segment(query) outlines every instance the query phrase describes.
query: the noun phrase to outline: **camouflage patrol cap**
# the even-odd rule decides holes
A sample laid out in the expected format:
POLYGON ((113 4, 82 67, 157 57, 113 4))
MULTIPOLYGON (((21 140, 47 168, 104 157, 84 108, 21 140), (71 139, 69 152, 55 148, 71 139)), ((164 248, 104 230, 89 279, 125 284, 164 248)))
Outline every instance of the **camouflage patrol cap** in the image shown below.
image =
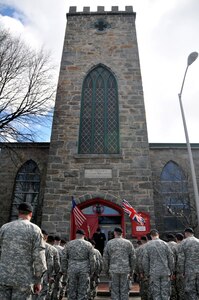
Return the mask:
POLYGON ((47 236, 48 234, 46 230, 42 229, 41 232, 42 230, 42 234, 47 236))
POLYGON ((152 236, 156 236, 160 234, 159 233, 157 229, 152 229, 150 232, 151 237, 152 236))
POLYGON ((85 231, 82 229, 77 229, 76 232, 76 234, 85 235, 85 231))
POLYGON ((182 233, 178 233, 174 236, 176 236, 176 238, 178 241, 182 241, 184 238, 183 234, 182 233))
POLYGON ((31 204, 26 202, 22 202, 24 203, 20 203, 18 207, 19 212, 20 211, 29 212, 33 212, 33 208, 31 204))
POLYGON ((61 240, 60 236, 55 236, 55 240, 57 241, 61 241, 61 240))
POLYGON ((54 240, 54 236, 50 235, 48 235, 47 242, 52 243, 54 243, 55 239, 54 240))
POLYGON ((122 228, 118 227, 117 226, 114 230, 114 231, 119 233, 123 233, 123 232, 122 228))
POLYGON ((184 231, 184 232, 188 232, 189 233, 194 234, 194 232, 192 228, 190 226, 188 229, 187 227, 184 231))
POLYGON ((167 233, 167 237, 168 241, 175 241, 175 235, 171 233, 169 233, 168 235, 167 233))

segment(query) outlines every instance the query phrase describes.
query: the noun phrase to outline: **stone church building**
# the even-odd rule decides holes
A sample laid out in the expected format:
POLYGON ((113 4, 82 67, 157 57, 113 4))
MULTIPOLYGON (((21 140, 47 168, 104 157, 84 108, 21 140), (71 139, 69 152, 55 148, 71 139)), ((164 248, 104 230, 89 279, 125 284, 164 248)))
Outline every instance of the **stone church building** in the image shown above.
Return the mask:
MULTIPOLYGON (((99 6, 96 12, 90 12, 89 7, 84 7, 83 12, 77 12, 75 7, 71 7, 67 17, 67 23, 60 69, 50 143, 0 143, 0 225, 16 218, 18 203, 25 201, 30 202, 34 207, 33 221, 52 234, 58 234, 68 239, 74 238, 76 228, 71 201, 73 196, 78 207, 86 217, 90 235, 100 226, 107 238, 115 226, 121 226, 124 230, 125 235, 128 239, 139 237, 155 227, 163 234, 182 231, 187 225, 196 227, 195 205, 186 144, 149 144, 148 139, 144 100, 135 23, 136 15, 131 6, 127 6, 125 11, 119 11, 117 6, 112 7, 112 11, 104 11, 104 7, 99 6), (122 199, 126 199, 143 217, 147 222, 143 225, 135 224, 122 209, 122 199)), ((192 149, 197 175, 199 177, 199 144, 193 144, 192 149)))

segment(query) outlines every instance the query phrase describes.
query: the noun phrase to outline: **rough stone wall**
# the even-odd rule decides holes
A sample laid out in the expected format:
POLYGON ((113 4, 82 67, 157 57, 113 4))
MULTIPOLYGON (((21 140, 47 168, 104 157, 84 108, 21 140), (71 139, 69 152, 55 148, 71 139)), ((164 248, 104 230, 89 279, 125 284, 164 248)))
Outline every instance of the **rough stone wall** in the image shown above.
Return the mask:
MULTIPOLYGON (((65 233, 69 234, 70 229, 71 195, 75 196, 77 203, 98 197, 121 205, 122 198, 126 198, 130 203, 140 211, 149 212, 154 223, 154 212, 149 151, 143 94, 135 24, 135 14, 130 6, 125 11, 119 12, 117 7, 113 7, 111 12, 104 12, 104 7, 98 7, 98 12, 90 12, 87 6, 82 13, 76 12, 76 8, 72 7, 67 15, 67 25, 60 71, 51 140, 42 222, 44 227, 51 232, 65 233), (120 139, 120 155, 78 155, 77 150, 79 130, 82 83, 89 70, 100 63, 111 69, 117 79, 119 102, 120 139), (106 169, 111 170, 111 178, 89 178, 85 177, 85 171, 92 169, 106 169), (111 26, 104 32, 97 32, 93 25, 99 18, 107 22, 111 26)), ((126 232, 130 234, 130 220, 126 216, 126 232)))
MULTIPOLYGON (((0 226, 9 220, 10 211, 15 178, 18 170, 26 161, 32 159, 37 163, 41 173, 40 203, 43 207, 42 226, 51 233, 58 233, 69 237, 71 209, 71 195, 75 196, 77 203, 82 203, 90 199, 99 198, 121 205, 121 201, 124 197, 138 210, 150 213, 152 226, 156 226, 163 234, 163 218, 164 212, 162 202, 155 191, 162 169, 168 161, 172 160, 180 166, 188 176, 191 201, 194 203, 192 183, 186 145, 170 144, 150 144, 149 150, 142 85, 135 25, 135 15, 131 7, 127 7, 126 11, 120 12, 117 7, 113 7, 111 12, 104 12, 104 7, 98 7, 98 12, 90 12, 88 6, 79 14, 73 6, 69 12, 62 57, 50 148, 48 143, 18 143, 0 144, 0 226), (78 142, 82 83, 89 70, 99 64, 104 64, 113 72, 117 80, 118 88, 120 128, 120 155, 81 155, 77 154, 78 142), (104 32, 97 32, 93 25, 99 19, 103 19, 111 26, 104 32), (105 171, 106 176, 91 178, 85 175, 93 170, 105 171), (45 185, 46 184, 44 203, 43 198, 45 185)), ((199 145, 192 145, 193 155, 197 178, 199 178, 199 145)), ((131 232, 129 218, 125 216, 127 238, 131 232)), ((41 221, 41 210, 38 217, 38 225, 41 221)))
MULTIPOLYGON (((155 215, 155 220, 156 226, 163 235, 164 231, 163 217, 165 214, 165 209, 163 206, 162 199, 160 195, 158 190, 160 177, 164 166, 170 161, 174 162, 180 167, 181 167, 185 175, 188 180, 188 190, 191 203, 191 206, 195 207, 195 198, 193 192, 193 187, 190 166, 186 144, 150 144, 150 156, 152 173, 153 181, 154 199, 155 215)), ((192 144, 192 151, 197 180, 199 183, 199 144, 192 144)), ((195 214, 194 209, 192 211, 192 217, 195 214)))
POLYGON ((46 176, 47 162, 49 147, 49 143, 0 143, 0 206, 0 225, 4 224, 4 223, 9 221, 13 193, 16 175, 22 165, 26 162, 31 159, 36 162, 40 171, 41 177, 39 205, 38 215, 37 222, 39 226, 41 223, 41 213, 44 191, 45 182, 46 176))
MULTIPOLYGON (((37 163, 41 173, 40 203, 42 206, 46 175, 47 161, 48 159, 49 143, 38 143, 34 144, 26 143, 7 143, 9 144, 0 143, 0 192, 0 226, 9 220, 10 211, 15 178, 20 167, 28 160, 32 159, 37 163)), ((154 196, 155 216, 155 225, 162 235, 164 232, 164 226, 163 222, 164 210, 162 200, 156 191, 163 167, 170 161, 177 163, 181 167, 188 179, 188 185, 191 201, 194 206, 194 199, 192 182, 186 144, 149 144, 150 150, 149 152, 150 156, 152 176, 154 196)), ((119 202, 116 193, 120 194, 116 188, 114 191, 112 180, 120 182, 116 175, 113 176, 117 178, 104 181, 103 179, 95 179, 90 180, 83 179, 83 170, 82 172, 82 178, 78 181, 82 184, 81 188, 88 183, 90 190, 82 196, 79 196, 79 202, 89 199, 96 196, 104 198, 108 201, 119 202), (99 192, 97 187, 94 192, 94 187, 89 184, 94 182, 97 186, 101 181, 99 192), (111 192, 114 194, 109 193, 109 184, 111 188, 111 192), (106 185, 106 192, 102 191, 104 190, 106 185), (102 183, 105 186, 102 188, 102 183)), ((193 158, 196 172, 197 180, 199 177, 199 144, 193 144, 192 147, 193 158)), ((78 175, 78 170, 68 171, 63 171, 66 180, 72 184, 71 182, 77 182, 76 176, 78 175)), ((70 208, 67 214, 65 207, 66 207, 66 198, 64 198, 63 208, 64 212, 68 216, 66 220, 70 221, 70 208)), ((115 164, 118 160, 104 157, 103 163, 109 161, 115 164)), ((60 218, 53 215, 52 219, 55 218, 55 222, 63 222, 60 218)), ((97 158, 88 160, 88 165, 91 166, 93 160, 97 163, 97 158)), ((41 220, 41 210, 38 216, 38 223, 40 226, 41 220)), ((80 160, 86 161, 82 158, 76 158, 75 160, 80 160)), ((99 158, 100 165, 103 158, 99 158)), ((74 157, 78 157, 78 155, 74 155, 74 157)), ((61 235, 65 236, 65 232, 61 235)), ((85 168, 83 164, 82 169, 85 168)), ((74 192, 79 195, 77 191, 74 192)))

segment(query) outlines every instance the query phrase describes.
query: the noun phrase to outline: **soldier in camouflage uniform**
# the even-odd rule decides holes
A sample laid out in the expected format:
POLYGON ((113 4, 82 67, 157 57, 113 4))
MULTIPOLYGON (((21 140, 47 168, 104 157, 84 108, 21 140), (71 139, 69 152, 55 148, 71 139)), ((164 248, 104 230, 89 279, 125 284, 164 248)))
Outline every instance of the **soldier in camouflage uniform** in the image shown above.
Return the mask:
POLYGON ((178 253, 180 252, 181 242, 183 241, 184 237, 182 233, 178 233, 176 234, 177 250, 177 254, 176 271, 176 283, 177 299, 180 300, 185 300, 185 294, 184 287, 185 283, 184 276, 181 274, 179 269, 178 268, 178 253))
POLYGON ((90 283, 90 276, 94 275, 95 265, 95 258, 93 248, 90 242, 89 242, 84 239, 85 235, 84 231, 79 228, 76 232, 76 239, 68 242, 63 251, 62 259, 61 264, 61 270, 63 275, 68 277, 68 285, 67 300, 87 300, 89 291, 90 283))
POLYGON ((58 299, 59 288, 59 284, 58 283, 61 276, 60 275, 60 258, 58 250, 54 247, 54 236, 49 235, 47 239, 47 243, 51 248, 51 249, 53 256, 53 280, 50 282, 48 294, 46 300, 51 300, 58 299))
POLYGON ((111 300, 128 300, 129 288, 129 277, 132 277, 134 271, 136 258, 135 255, 135 250, 131 242, 127 240, 122 237, 122 229, 118 227, 114 229, 114 239, 108 241, 105 247, 103 255, 104 269, 105 273, 109 274, 111 278, 111 300))
POLYGON ((174 259, 173 254, 167 243, 160 239, 159 238, 159 232, 155 229, 150 232, 152 240, 147 243, 145 247, 142 262, 144 272, 143 276, 148 277, 150 286, 150 294, 153 300, 168 300, 170 296, 170 278, 173 272, 174 268, 174 259))
POLYGON ((182 242, 178 253, 178 266, 179 274, 185 278, 185 299, 188 300, 193 300, 198 299, 199 295, 199 238, 198 240, 195 236, 194 238, 194 232, 192 228, 186 228, 184 234, 185 232, 185 238, 182 242))
POLYGON ((136 262, 135 273, 137 274, 139 282, 140 288, 140 295, 142 300, 149 300, 149 280, 147 277, 143 277, 143 273, 142 259, 144 251, 144 249, 148 240, 146 236, 142 236, 141 239, 141 245, 137 248, 135 249, 136 253, 136 262))
POLYGON ((43 237, 45 244, 45 252, 47 267, 47 272, 44 274, 42 284, 42 289, 38 296, 39 297, 34 297, 34 300, 46 300, 49 293, 49 286, 54 280, 54 276, 53 278, 54 273, 54 269, 53 252, 51 247, 52 246, 47 243, 46 242, 48 235, 46 231, 44 230, 42 230, 43 237))
POLYGON ((93 240, 89 241, 91 242, 95 256, 96 263, 95 264, 95 269, 94 273, 90 279, 90 291, 88 299, 90 300, 94 299, 96 295, 96 291, 99 281, 99 276, 102 270, 102 266, 103 262, 102 256, 99 250, 97 249, 95 249, 95 241, 93 240))
MULTIPOLYGON (((54 289, 53 296, 52 300, 58 300, 56 299, 62 300, 66 292, 66 287, 65 282, 63 276, 60 276, 60 273, 56 278, 54 289)), ((61 240, 60 236, 55 236, 54 241, 54 247, 58 250, 60 262, 61 264, 62 255, 64 247, 65 246, 61 246, 61 240)))
POLYGON ((18 208, 19 212, 19 216, 18 220, 13 221, 2 226, 0 230, 0 245, 1 249, 0 264, 0 299, 5 300, 15 299, 16 300, 27 300, 32 299, 32 289, 34 288, 34 293, 39 293, 41 289, 41 283, 42 277, 47 268, 46 266, 45 251, 45 246, 40 228, 36 225, 30 222, 32 215, 33 207, 28 203, 21 203, 18 208))
POLYGON ((171 295, 170 300, 177 300, 177 296, 176 281, 176 271, 177 255, 177 245, 175 237, 173 234, 168 234, 167 236, 168 244, 173 253, 174 257, 174 270, 173 275, 175 276, 172 276, 171 281, 171 295))

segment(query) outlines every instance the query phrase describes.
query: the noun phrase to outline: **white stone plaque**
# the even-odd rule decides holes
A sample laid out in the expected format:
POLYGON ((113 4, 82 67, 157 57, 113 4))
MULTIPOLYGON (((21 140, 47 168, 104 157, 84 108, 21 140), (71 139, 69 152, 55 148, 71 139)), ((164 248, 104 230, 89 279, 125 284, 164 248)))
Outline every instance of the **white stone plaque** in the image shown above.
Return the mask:
POLYGON ((85 178, 112 178, 112 169, 85 169, 85 178))
POLYGON ((146 231, 146 226, 136 226, 136 231, 141 232, 142 231, 146 231))

